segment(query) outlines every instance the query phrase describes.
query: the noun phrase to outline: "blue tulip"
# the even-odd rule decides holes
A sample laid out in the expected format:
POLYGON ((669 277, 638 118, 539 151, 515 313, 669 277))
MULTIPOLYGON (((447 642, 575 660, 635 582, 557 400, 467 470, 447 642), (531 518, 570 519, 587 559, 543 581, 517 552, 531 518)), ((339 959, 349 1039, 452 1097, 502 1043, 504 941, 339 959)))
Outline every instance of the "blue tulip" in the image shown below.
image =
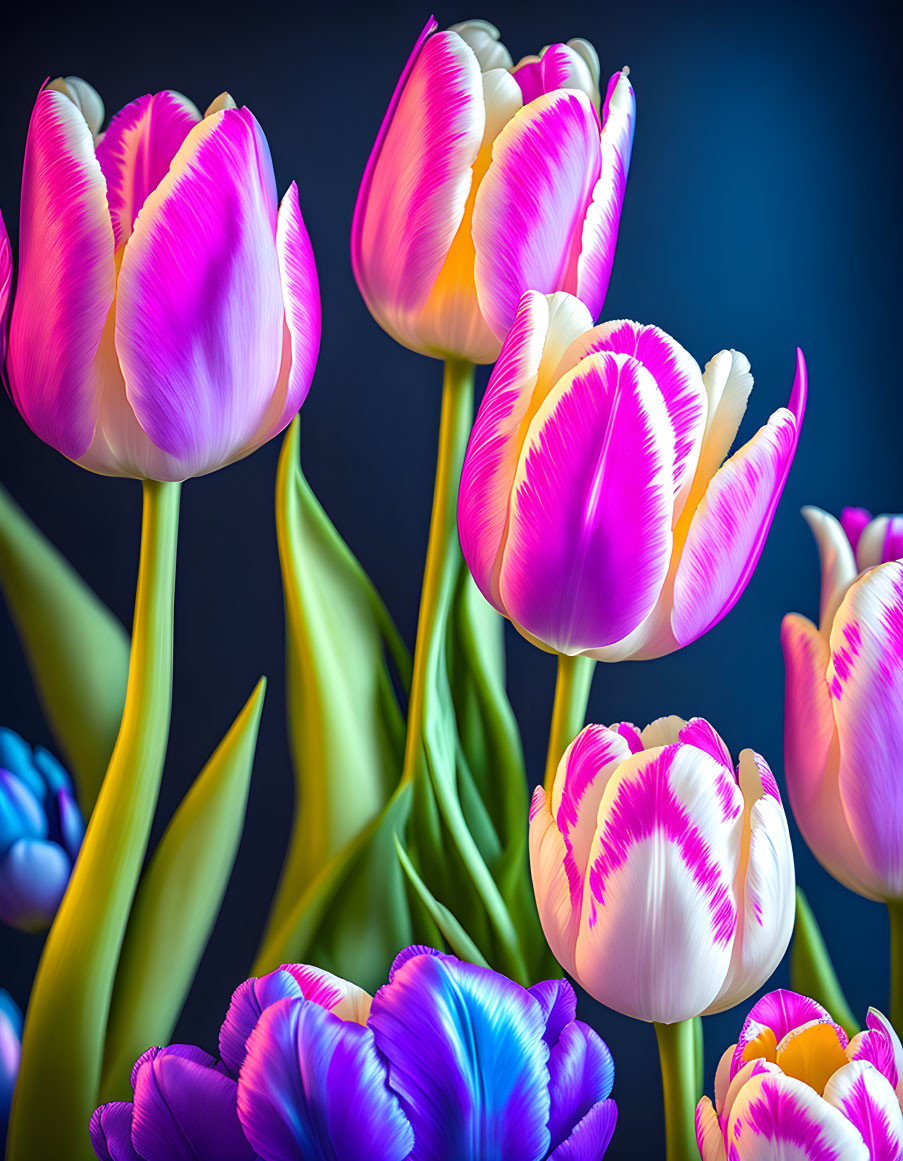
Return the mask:
POLYGON ((23 1021, 22 1013, 7 991, 0 989, 0 1156, 4 1151, 12 1094, 19 1067, 23 1021))
POLYGON ((12 730, 0 728, 0 920, 25 931, 45 930, 52 921, 66 888, 84 833, 84 822, 74 796, 74 787, 68 774, 54 757, 42 747, 32 748, 12 730))

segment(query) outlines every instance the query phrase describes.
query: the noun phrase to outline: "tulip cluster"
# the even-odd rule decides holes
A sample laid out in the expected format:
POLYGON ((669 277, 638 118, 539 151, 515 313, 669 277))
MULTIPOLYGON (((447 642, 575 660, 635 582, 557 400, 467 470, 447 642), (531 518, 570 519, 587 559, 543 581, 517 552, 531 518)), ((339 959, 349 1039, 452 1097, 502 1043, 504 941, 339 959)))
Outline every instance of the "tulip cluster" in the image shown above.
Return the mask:
POLYGON ((824 1161, 890 1161, 903 1155, 903 1048, 893 1027, 880 1012, 870 1009, 867 1029, 850 1040, 823 1007, 811 999, 784 989, 765 995, 750 1011, 737 1042, 723 1054, 715 1078, 715 1105, 707 1096, 699 1102, 696 1117, 697 1138, 702 1161, 767 1161, 771 1159, 796 1157, 824 1161))
POLYGON ((603 1156, 615 1126, 616 1108, 610 1097, 614 1069, 603 1040, 575 1017, 576 997, 566 981, 546 981, 526 990, 501 975, 416 945, 403 951, 393 964, 388 983, 372 998, 354 985, 313 968, 293 964, 242 984, 235 992, 219 1038, 220 1060, 185 1044, 147 1051, 131 1072, 135 1100, 101 1106, 91 1121, 91 1138, 100 1161, 314 1161, 366 1157, 372 1161, 485 1161, 488 1157, 516 1161, 596 1161, 603 1156))

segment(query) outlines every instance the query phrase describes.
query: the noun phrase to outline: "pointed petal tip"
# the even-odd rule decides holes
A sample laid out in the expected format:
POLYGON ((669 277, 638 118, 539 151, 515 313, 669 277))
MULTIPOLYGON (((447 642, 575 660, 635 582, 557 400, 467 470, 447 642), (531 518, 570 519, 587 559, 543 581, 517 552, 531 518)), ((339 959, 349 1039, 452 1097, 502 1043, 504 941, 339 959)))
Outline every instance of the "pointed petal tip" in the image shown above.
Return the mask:
POLYGON ((798 427, 801 424, 805 410, 808 392, 808 374, 806 362, 802 349, 798 347, 796 351, 796 372, 793 387, 788 405, 788 409, 793 413, 796 418, 798 427))

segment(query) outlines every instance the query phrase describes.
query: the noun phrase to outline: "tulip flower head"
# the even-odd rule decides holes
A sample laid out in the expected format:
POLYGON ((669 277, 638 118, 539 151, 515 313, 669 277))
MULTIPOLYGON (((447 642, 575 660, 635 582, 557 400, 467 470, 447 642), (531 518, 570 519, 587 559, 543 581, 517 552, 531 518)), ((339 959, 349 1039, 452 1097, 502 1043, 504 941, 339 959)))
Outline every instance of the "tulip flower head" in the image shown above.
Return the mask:
POLYGON ((23 178, 18 282, 10 329, 8 371, 13 400, 36 434, 80 465, 98 473, 170 481, 201 475, 245 456, 287 426, 305 398, 313 373, 319 341, 319 299, 313 257, 293 184, 278 208, 272 163, 266 141, 252 113, 223 94, 204 116, 182 95, 168 91, 141 97, 120 111, 98 138, 104 108, 93 89, 75 77, 47 85, 38 96, 28 132, 23 178))
POLYGON ((49 752, 40 747, 33 749, 11 730, 0 728, 0 921, 27 931, 40 931, 50 926, 65 891, 84 833, 84 824, 69 775, 49 752))
POLYGON ((525 293, 479 409, 465 459, 459 495, 458 524, 463 553, 482 594, 526 637, 545 649, 607 661, 658 657, 691 643, 724 617, 741 595, 756 567, 795 452, 805 406, 807 378, 801 351, 789 407, 778 409, 752 439, 724 462, 741 422, 753 382, 746 357, 735 351, 721 351, 700 371, 695 359, 660 329, 623 320, 594 327, 585 305, 570 295, 525 293))
POLYGON ((23 1024, 23 1016, 15 1002, 5 989, 0 988, 0 1155, 4 1149, 13 1090, 18 1073, 21 1050, 21 1043, 23 1024))
POLYGON ((387 984, 372 998, 351 984, 316 969, 294 965, 245 982, 236 991, 220 1034, 220 1062, 188 1045, 152 1050, 139 1059, 132 1074, 134 1102, 104 1105, 91 1120, 91 1139, 101 1161, 306 1161, 366 1158, 370 1161, 560 1161, 598 1161, 606 1150, 617 1116, 610 1094, 613 1076, 612 1058, 599 1036, 575 1018, 576 996, 566 980, 546 981, 527 990, 496 973, 422 947, 410 947, 397 957, 387 984))
POLYGON ((903 742, 903 559, 903 516, 881 516, 873 520, 863 509, 847 509, 839 520, 815 507, 803 511, 816 537, 821 561, 821 593, 819 627, 797 613, 786 616, 781 629, 786 671, 785 724, 786 777, 790 803, 803 836, 822 866, 847 887, 870 899, 903 900, 903 785, 900 778, 903 742))
POLYGON ((794 920, 795 878, 787 823, 773 775, 764 759, 749 749, 742 752, 736 773, 724 742, 706 720, 659 719, 640 732, 630 723, 585 727, 564 753, 549 797, 541 787, 534 793, 530 822, 530 858, 535 896, 544 932, 557 961, 596 999, 627 1016, 667 1024, 726 1009, 746 998, 769 978, 788 946, 794 920))
POLYGON ((583 39, 552 45, 514 65, 495 28, 484 21, 469 21, 438 33, 432 19, 417 41, 386 113, 362 180, 352 227, 352 263, 356 281, 375 320, 401 344, 427 355, 493 362, 525 290, 570 291, 581 298, 594 318, 600 313, 609 282, 632 147, 636 103, 626 71, 614 74, 600 100, 600 69, 595 49, 583 39))
POLYGON ((903 1048, 890 1022, 875 1009, 870 1009, 866 1029, 850 1040, 821 1004, 790 991, 779 990, 764 996, 750 1011, 738 1041, 723 1054, 715 1078, 715 1105, 705 1096, 696 1110, 697 1139, 702 1161, 770 1161, 774 1158, 793 1158, 802 1161, 890 1161, 903 1155, 903 1048))

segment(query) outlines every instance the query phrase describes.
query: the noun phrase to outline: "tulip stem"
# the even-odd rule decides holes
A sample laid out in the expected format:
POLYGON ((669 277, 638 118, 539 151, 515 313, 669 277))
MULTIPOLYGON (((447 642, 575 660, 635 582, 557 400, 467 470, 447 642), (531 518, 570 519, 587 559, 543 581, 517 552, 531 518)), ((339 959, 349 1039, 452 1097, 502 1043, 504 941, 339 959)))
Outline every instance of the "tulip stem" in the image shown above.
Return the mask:
POLYGON ((595 661, 589 657, 559 654, 553 707, 545 771, 545 790, 550 795, 556 771, 565 751, 584 725, 595 661))
POLYGON ((465 452, 473 420, 474 364, 449 358, 445 363, 437 463, 428 545, 419 613, 408 708, 406 741, 402 777, 403 784, 413 778, 423 751, 424 697, 435 641, 445 634, 448 609, 460 561, 456 522, 458 486, 465 452))
POLYGON ((701 1094, 696 1091, 696 1042, 697 1032, 692 1019, 670 1024, 654 1023, 659 1049, 663 1087, 666 1142, 666 1161, 698 1161, 699 1155, 695 1131, 695 1106, 701 1094))
POLYGON ((888 902, 888 908, 890 923, 890 996, 889 1015, 891 1022, 898 1033, 903 1032, 903 901, 893 900, 888 902))
POLYGON ((29 1004, 8 1144, 7 1161, 45 1161, 50 1157, 89 1161, 94 1157, 86 1129, 97 1100, 109 1007, 120 951, 146 849, 157 800, 167 744, 171 709, 173 610, 180 485, 145 481, 140 559, 126 699, 119 733, 73 874, 44 948, 29 1004), (48 1094, 52 1094, 52 1115, 48 1115, 48 1094))

